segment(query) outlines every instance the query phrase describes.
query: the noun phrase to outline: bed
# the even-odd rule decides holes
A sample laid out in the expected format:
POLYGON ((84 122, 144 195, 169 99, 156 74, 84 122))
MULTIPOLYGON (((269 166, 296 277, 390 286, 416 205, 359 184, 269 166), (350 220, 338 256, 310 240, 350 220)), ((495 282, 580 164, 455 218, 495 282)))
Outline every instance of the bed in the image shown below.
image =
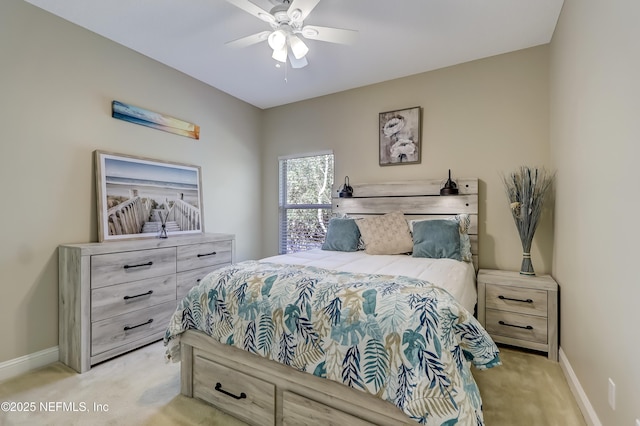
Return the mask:
POLYGON ((388 275, 403 275, 425 280, 446 290, 470 312, 474 312, 475 305, 477 300, 476 275, 473 263, 441 259, 417 258, 407 255, 369 255, 361 250, 354 252, 329 251, 318 249, 292 253, 264 258, 259 261, 295 265, 304 265, 339 271, 388 275))
POLYGON ((437 197, 440 181, 428 181, 354 186, 354 198, 334 200, 333 212, 356 220, 364 238, 366 218, 388 218, 401 209, 403 220, 439 219, 456 220, 461 215, 468 215, 469 249, 468 261, 416 258, 402 254, 375 254, 363 251, 343 252, 319 250, 242 262, 209 274, 179 305, 165 336, 168 358, 181 361, 181 394, 199 398, 248 423, 260 425, 339 424, 483 424, 480 395, 469 367, 489 368, 500 364, 497 347, 472 315, 476 297, 474 267, 477 263, 477 179, 460 180, 461 196, 437 197))

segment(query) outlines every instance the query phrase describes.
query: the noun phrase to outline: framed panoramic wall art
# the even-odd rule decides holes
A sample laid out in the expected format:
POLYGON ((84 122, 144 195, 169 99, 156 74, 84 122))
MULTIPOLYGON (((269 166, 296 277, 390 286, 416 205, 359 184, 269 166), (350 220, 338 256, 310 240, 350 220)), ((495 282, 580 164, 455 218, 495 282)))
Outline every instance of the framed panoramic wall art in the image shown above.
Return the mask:
POLYGON ((419 164, 421 160, 421 107, 413 107, 405 109, 385 112, 379 114, 379 164, 382 166, 392 165, 419 164))
POLYGON ((101 151, 94 151, 95 158, 97 193, 98 231, 99 241, 139 238, 165 238, 174 235, 200 233, 204 232, 202 201, 201 168, 197 166, 101 151))
POLYGON ((155 112, 114 100, 112 103, 112 117, 118 119, 145 126, 188 137, 195 139, 199 139, 200 128, 198 125, 159 113, 155 112))

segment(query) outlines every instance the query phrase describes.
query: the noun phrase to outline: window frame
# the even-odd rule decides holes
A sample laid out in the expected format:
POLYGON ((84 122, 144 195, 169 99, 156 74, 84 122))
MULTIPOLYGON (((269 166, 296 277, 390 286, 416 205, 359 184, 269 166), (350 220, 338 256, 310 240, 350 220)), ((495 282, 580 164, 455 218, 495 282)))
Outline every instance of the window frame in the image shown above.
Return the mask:
POLYGON ((278 157, 278 187, 279 191, 278 200, 278 254, 286 254, 287 241, 284 234, 286 231, 287 217, 286 212, 289 210, 305 210, 328 209, 330 212, 332 208, 332 203, 326 204, 288 204, 286 199, 288 190, 286 175, 286 168, 283 163, 290 160, 329 155, 333 156, 333 181, 329 190, 335 181, 335 155, 332 149, 314 152, 288 155, 278 157))

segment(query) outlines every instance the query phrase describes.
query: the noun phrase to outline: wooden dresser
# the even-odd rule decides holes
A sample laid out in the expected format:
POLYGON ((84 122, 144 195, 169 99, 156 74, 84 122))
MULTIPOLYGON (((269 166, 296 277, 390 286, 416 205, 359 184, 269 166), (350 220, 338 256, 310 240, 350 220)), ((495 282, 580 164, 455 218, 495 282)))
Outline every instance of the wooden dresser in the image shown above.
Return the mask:
POLYGON ((536 350, 547 352, 550 360, 558 361, 558 285, 550 275, 536 276, 523 276, 517 272, 496 270, 480 269, 477 279, 478 287, 478 319, 496 342, 536 350))
POLYGON ((95 364, 163 338, 170 318, 177 306, 177 302, 203 277, 209 272, 235 262, 235 236, 230 234, 199 234, 161 239, 154 238, 124 241, 111 241, 102 243, 68 244, 59 246, 59 349, 61 361, 78 372, 86 372, 95 364))

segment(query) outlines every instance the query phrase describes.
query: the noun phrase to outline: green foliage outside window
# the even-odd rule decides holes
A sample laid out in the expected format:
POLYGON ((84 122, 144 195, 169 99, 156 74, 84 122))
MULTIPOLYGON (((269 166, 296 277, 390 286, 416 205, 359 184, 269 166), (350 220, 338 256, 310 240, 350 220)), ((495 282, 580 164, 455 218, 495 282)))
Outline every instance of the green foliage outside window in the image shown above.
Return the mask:
POLYGON ((281 192, 280 209, 280 253, 286 253, 306 250, 322 246, 325 237, 331 210, 331 191, 333 183, 334 170, 334 161, 333 154, 318 155, 280 160, 280 188, 281 192))

